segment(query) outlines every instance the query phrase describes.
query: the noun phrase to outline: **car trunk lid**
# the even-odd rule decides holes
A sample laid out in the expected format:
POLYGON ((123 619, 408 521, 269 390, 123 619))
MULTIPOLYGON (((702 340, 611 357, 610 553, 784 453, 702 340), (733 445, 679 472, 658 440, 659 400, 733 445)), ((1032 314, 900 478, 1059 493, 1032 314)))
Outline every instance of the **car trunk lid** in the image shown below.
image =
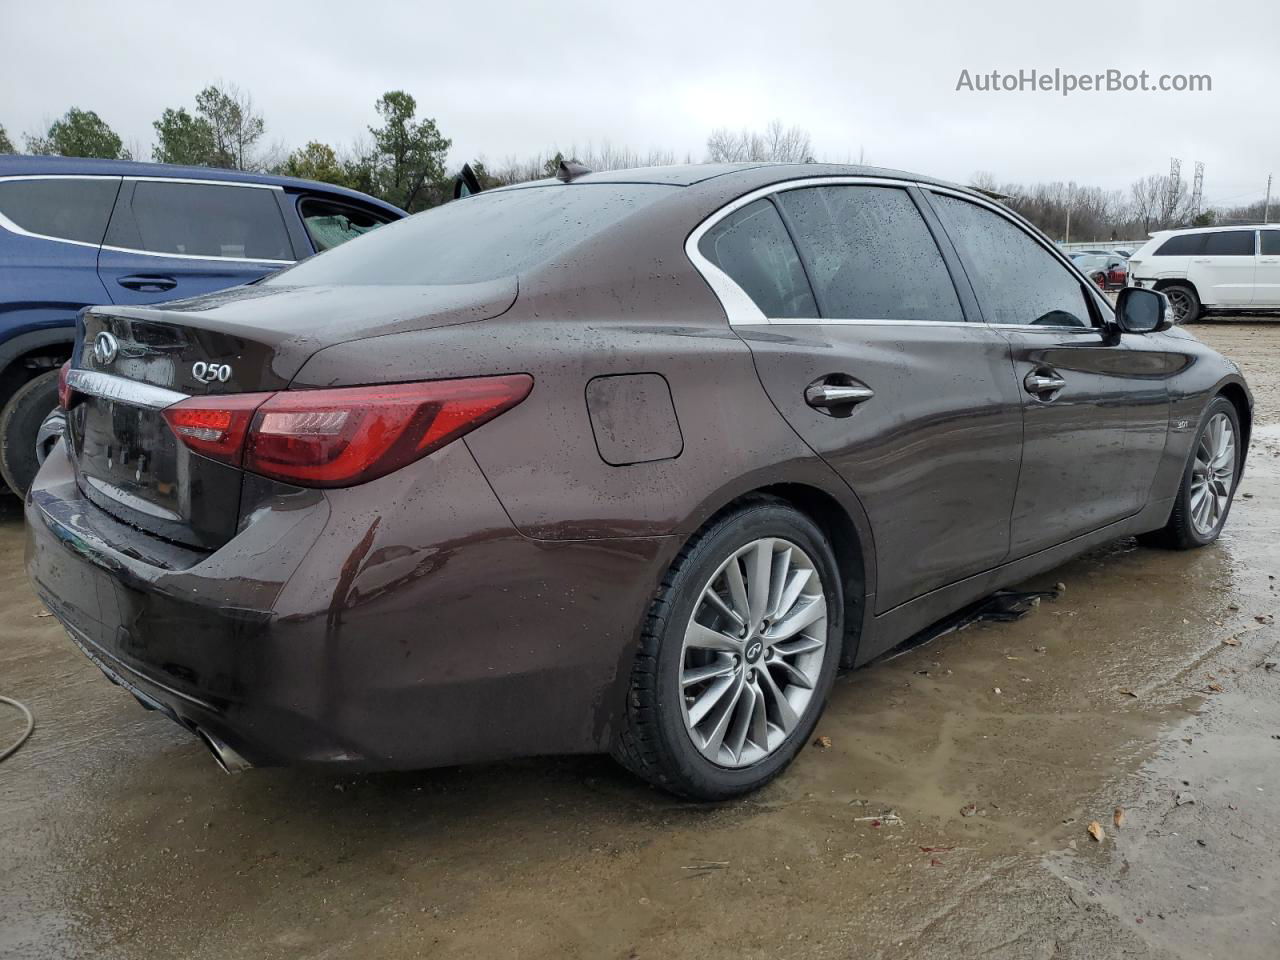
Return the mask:
POLYGON ((238 529, 242 470, 196 453, 177 439, 162 410, 191 396, 268 393, 284 389, 308 358, 322 348, 350 340, 479 320, 501 314, 515 301, 515 279, 484 283, 428 287, 246 287, 181 302, 147 308, 92 308, 83 315, 81 340, 67 380, 75 395, 67 418, 67 443, 84 497, 123 521, 174 542, 211 550, 226 542, 238 529))

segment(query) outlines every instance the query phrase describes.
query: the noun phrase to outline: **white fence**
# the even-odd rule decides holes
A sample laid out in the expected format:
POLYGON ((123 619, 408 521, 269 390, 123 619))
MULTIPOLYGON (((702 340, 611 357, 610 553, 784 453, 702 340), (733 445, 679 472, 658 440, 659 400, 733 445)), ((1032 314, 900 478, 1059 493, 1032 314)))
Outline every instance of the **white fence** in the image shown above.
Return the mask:
POLYGON ((1072 252, 1089 249, 1106 250, 1120 249, 1131 252, 1136 250, 1147 241, 1143 240, 1126 240, 1059 243, 1058 246, 1065 251, 1072 252))

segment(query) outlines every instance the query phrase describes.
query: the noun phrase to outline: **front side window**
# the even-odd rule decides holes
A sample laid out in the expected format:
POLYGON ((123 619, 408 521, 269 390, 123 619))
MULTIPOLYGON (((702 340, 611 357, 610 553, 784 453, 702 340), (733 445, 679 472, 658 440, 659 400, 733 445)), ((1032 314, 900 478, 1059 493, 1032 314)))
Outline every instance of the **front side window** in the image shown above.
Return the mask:
POLYGON ((933 200, 939 216, 961 255, 988 322, 1007 325, 1090 327, 1092 323, 1086 295, 1078 277, 1029 234, 1006 218, 976 204, 947 195, 935 194, 933 200))
POLYGON ((370 210, 317 197, 304 197, 300 202, 299 207, 304 226, 317 252, 328 250, 368 232, 390 221, 388 216, 375 214, 370 210))
POLYGON ((1204 256, 1253 256, 1255 252, 1255 232, 1250 230, 1211 232, 1205 235, 1204 256))
POLYGON ((769 200, 761 199, 746 205, 730 214, 713 226, 699 241, 699 252, 737 283, 767 318, 818 318, 819 312, 798 255, 777 211, 769 200))
POLYGON ((1280 230, 1263 230, 1261 233, 1261 242, 1260 251, 1262 255, 1271 256, 1275 256, 1280 255, 1280 230))
POLYGON ((895 187, 841 185, 788 190, 777 195, 796 236, 826 318, 952 321, 965 320, 949 272, 928 227, 906 191, 895 187))
POLYGON ((42 236, 93 244, 101 244, 120 183, 119 178, 58 178, 0 181, 0 214, 22 229, 42 236))
POLYGON ((126 183, 107 232, 106 245, 131 250, 186 256, 285 261, 295 259, 273 190, 232 185, 153 181, 126 183))
POLYGON ((1203 250, 1206 234, 1200 233, 1176 235, 1165 241, 1155 252, 1154 256, 1192 256, 1200 254, 1203 250))

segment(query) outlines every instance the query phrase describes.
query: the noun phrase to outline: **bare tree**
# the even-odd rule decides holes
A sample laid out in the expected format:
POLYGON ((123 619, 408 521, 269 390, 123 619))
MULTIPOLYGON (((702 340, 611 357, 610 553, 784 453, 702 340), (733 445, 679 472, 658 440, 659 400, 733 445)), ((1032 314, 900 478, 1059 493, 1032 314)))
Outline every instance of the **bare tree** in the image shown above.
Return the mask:
POLYGON ((782 121, 775 119, 762 132, 745 129, 735 132, 725 128, 714 129, 707 139, 707 162, 741 162, 752 161, 775 162, 812 162, 811 139, 808 132, 798 126, 784 127, 782 121))

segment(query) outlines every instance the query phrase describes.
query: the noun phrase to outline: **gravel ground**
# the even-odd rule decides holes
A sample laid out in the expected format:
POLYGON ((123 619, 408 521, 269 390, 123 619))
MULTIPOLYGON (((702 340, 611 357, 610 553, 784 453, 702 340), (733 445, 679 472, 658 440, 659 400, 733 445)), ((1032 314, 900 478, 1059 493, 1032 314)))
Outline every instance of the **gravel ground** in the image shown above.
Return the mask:
MULTIPOLYGON (((544 759, 481 767, 338 779, 286 769, 223 776, 194 739, 105 681, 43 614, 21 571, 21 517, 12 498, 0 505, 0 692, 28 702, 39 722, 31 742, 0 767, 0 956, 20 958, 523 957, 527 958, 996 957, 1269 958, 1280 954, 1280 678, 1275 575, 1280 575, 1280 325, 1234 321, 1198 325, 1195 332, 1240 362, 1256 392, 1258 427, 1240 497, 1219 545, 1191 553, 1160 552, 1122 540, 1055 570, 1032 587, 1063 583, 1067 592, 1015 624, 980 624, 840 678, 819 731, 832 745, 806 749, 788 774, 751 799, 710 807, 685 804, 641 786, 602 758, 544 759), (1106 834, 1099 842, 1086 829, 1095 820, 1106 834)), ((17 716, 0 712, 0 744, 19 731, 17 716)))

